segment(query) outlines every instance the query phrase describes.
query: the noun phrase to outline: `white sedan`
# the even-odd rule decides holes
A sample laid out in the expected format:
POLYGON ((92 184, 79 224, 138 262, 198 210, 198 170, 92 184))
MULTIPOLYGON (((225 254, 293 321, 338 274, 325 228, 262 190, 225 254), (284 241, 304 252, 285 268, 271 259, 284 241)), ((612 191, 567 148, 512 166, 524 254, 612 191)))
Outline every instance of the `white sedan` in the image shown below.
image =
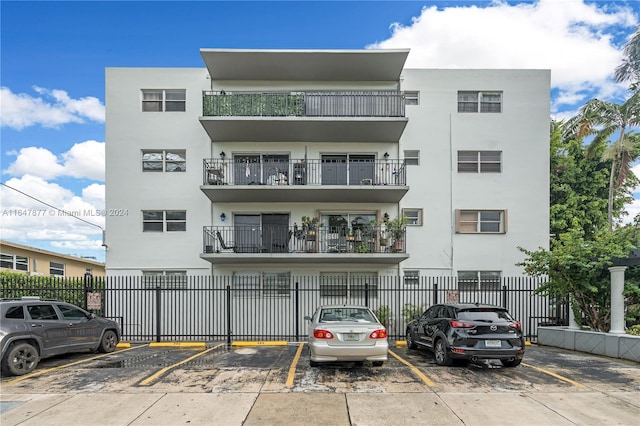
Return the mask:
POLYGON ((381 366, 387 360, 388 350, 387 331, 374 314, 368 307, 344 305, 329 305, 319 307, 311 317, 304 317, 310 322, 308 326, 308 333, 310 353, 310 366, 315 367, 324 362, 332 362, 343 361, 358 362, 371 361, 373 366, 381 366))

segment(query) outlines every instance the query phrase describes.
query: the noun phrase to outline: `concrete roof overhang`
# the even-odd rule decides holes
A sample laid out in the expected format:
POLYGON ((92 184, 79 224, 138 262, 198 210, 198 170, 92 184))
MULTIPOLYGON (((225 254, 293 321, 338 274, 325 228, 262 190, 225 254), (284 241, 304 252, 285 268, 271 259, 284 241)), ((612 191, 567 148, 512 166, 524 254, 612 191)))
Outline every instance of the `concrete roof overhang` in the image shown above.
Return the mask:
POLYGON ((360 50, 307 50, 215 49, 201 48, 200 52, 212 80, 255 80, 278 81, 398 81, 410 49, 360 50))

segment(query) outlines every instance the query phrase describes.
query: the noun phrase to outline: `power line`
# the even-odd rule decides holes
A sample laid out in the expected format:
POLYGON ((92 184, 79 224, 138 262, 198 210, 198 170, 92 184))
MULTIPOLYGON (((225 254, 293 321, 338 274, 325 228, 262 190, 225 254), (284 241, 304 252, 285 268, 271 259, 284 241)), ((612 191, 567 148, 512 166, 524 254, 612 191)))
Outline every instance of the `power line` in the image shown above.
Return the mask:
POLYGON ((68 213, 68 212, 41 200, 37 198, 22 191, 12 187, 0 181, 0 185, 15 191, 32 199, 38 202, 54 209, 59 212, 63 213, 65 215, 76 219, 88 224, 99 228, 104 232, 104 228, 98 225, 76 216, 68 213))

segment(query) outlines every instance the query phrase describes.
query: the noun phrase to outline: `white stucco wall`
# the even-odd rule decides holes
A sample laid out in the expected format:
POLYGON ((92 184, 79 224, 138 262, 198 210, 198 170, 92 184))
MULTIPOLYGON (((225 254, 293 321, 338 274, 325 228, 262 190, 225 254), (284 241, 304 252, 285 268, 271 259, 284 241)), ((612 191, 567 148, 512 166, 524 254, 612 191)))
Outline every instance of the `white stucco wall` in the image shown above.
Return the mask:
POLYGON ((549 208, 549 172, 550 72, 546 70, 404 70, 401 90, 420 90, 420 105, 407 107, 409 122, 401 139, 400 150, 420 150, 420 165, 407 167, 410 190, 400 203, 403 208, 424 208, 424 227, 409 227, 408 250, 412 257, 401 264, 404 269, 430 269, 456 272, 460 270, 499 270, 506 276, 521 275, 521 268, 515 266, 523 257, 517 246, 533 249, 548 246, 549 208), (507 233, 493 235, 455 234, 455 209, 486 210, 508 210, 507 233), (502 173, 457 173, 457 150, 481 150, 502 151, 502 173), (502 113, 457 113, 457 91, 474 91, 501 91, 503 95, 502 113))
MULTIPOLYGON (((533 249, 548 246, 549 200, 549 70, 404 70, 400 89, 420 91, 420 105, 406 107, 409 122, 399 144, 368 144, 314 143, 307 146, 308 158, 319 158, 320 154, 332 152, 379 153, 389 152, 391 158, 402 158, 403 150, 420 150, 420 165, 407 167, 407 180, 410 190, 398 205, 363 204, 345 205, 289 203, 281 205, 264 205, 256 203, 226 203, 213 206, 201 190, 203 158, 217 157, 220 152, 288 152, 292 158, 303 158, 306 144, 292 143, 242 143, 212 144, 198 120, 202 113, 201 93, 211 86, 206 69, 160 68, 109 68, 106 72, 106 103, 107 209, 127 209, 128 215, 106 217, 107 273, 111 275, 140 274, 142 270, 186 270, 191 274, 208 274, 211 269, 209 263, 199 258, 202 248, 202 225, 222 225, 218 217, 223 210, 228 218, 224 225, 232 225, 231 219, 233 212, 289 212, 292 224, 315 211, 380 210, 394 216, 403 208, 424 208, 424 226, 408 228, 407 249, 411 256, 398 267, 368 265, 357 270, 377 270, 382 274, 401 274, 403 269, 419 269, 424 274, 452 275, 459 270, 501 270, 504 276, 520 275, 521 271, 515 264, 523 258, 516 246, 533 249), (454 209, 508 209, 508 232, 500 235, 463 235, 454 233, 454 209), (142 173, 140 151, 144 149, 187 149, 187 173, 142 173), (499 150, 503 152, 503 172, 498 174, 457 174, 457 150, 499 150), (498 114, 457 114, 457 94, 458 90, 495 90, 503 92, 503 112, 498 114), (141 89, 172 89, 187 89, 186 112, 141 112, 141 89), (142 210, 187 210, 187 232, 142 233, 142 210)), ((394 89, 389 83, 227 82, 225 90, 394 89)), ((313 265, 290 267, 261 265, 260 270, 290 270, 295 273, 344 270, 345 266, 313 265)), ((240 268, 221 268, 225 273, 256 268, 244 265, 240 268)))

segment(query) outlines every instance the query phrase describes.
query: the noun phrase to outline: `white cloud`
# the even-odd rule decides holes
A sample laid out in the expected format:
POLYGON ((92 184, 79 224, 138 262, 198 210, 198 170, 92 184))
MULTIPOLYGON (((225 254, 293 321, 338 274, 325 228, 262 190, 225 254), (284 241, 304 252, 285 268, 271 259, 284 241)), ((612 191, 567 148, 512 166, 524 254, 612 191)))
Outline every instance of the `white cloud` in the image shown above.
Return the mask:
POLYGON ((391 38, 368 47, 372 48, 411 48, 406 67, 449 68, 504 68, 551 69, 552 87, 561 89, 561 97, 555 100, 554 109, 561 107, 564 103, 574 105, 595 95, 599 97, 624 96, 627 86, 614 83, 611 78, 616 66, 620 64, 622 56, 620 46, 615 46, 611 36, 622 29, 627 33, 633 32, 638 18, 629 7, 595 3, 585 4, 583 0, 540 0, 534 3, 522 3, 512 6, 504 2, 495 2, 486 7, 468 6, 438 8, 434 6, 423 8, 421 14, 408 26, 393 24, 391 38))
POLYGON ((34 86, 34 91, 42 97, 35 97, 25 93, 16 94, 6 87, 0 87, 0 126, 20 130, 26 127, 37 125, 48 128, 55 128, 68 123, 84 123, 86 119, 100 123, 105 123, 105 108, 98 98, 90 97, 75 99, 70 98, 67 92, 62 90, 49 90, 34 86))
POLYGON ((83 189, 81 198, 71 191, 57 184, 48 182, 40 177, 27 174, 21 177, 9 179, 0 189, 2 204, 0 211, 0 238, 29 245, 31 241, 50 241, 52 246, 62 248, 61 252, 73 254, 73 250, 91 250, 102 249, 102 230, 105 225, 105 217, 99 214, 104 208, 104 185, 93 184, 83 189), (73 213, 74 218, 56 209, 73 213), (36 200, 42 200, 44 204, 36 200))
POLYGON ((16 160, 3 172, 15 176, 21 176, 27 174, 40 177, 47 180, 63 176, 78 178, 85 178, 93 180, 104 180, 105 172, 105 143, 90 140, 74 144, 69 151, 57 156, 47 149, 38 147, 30 147, 22 148, 17 155, 16 160))

